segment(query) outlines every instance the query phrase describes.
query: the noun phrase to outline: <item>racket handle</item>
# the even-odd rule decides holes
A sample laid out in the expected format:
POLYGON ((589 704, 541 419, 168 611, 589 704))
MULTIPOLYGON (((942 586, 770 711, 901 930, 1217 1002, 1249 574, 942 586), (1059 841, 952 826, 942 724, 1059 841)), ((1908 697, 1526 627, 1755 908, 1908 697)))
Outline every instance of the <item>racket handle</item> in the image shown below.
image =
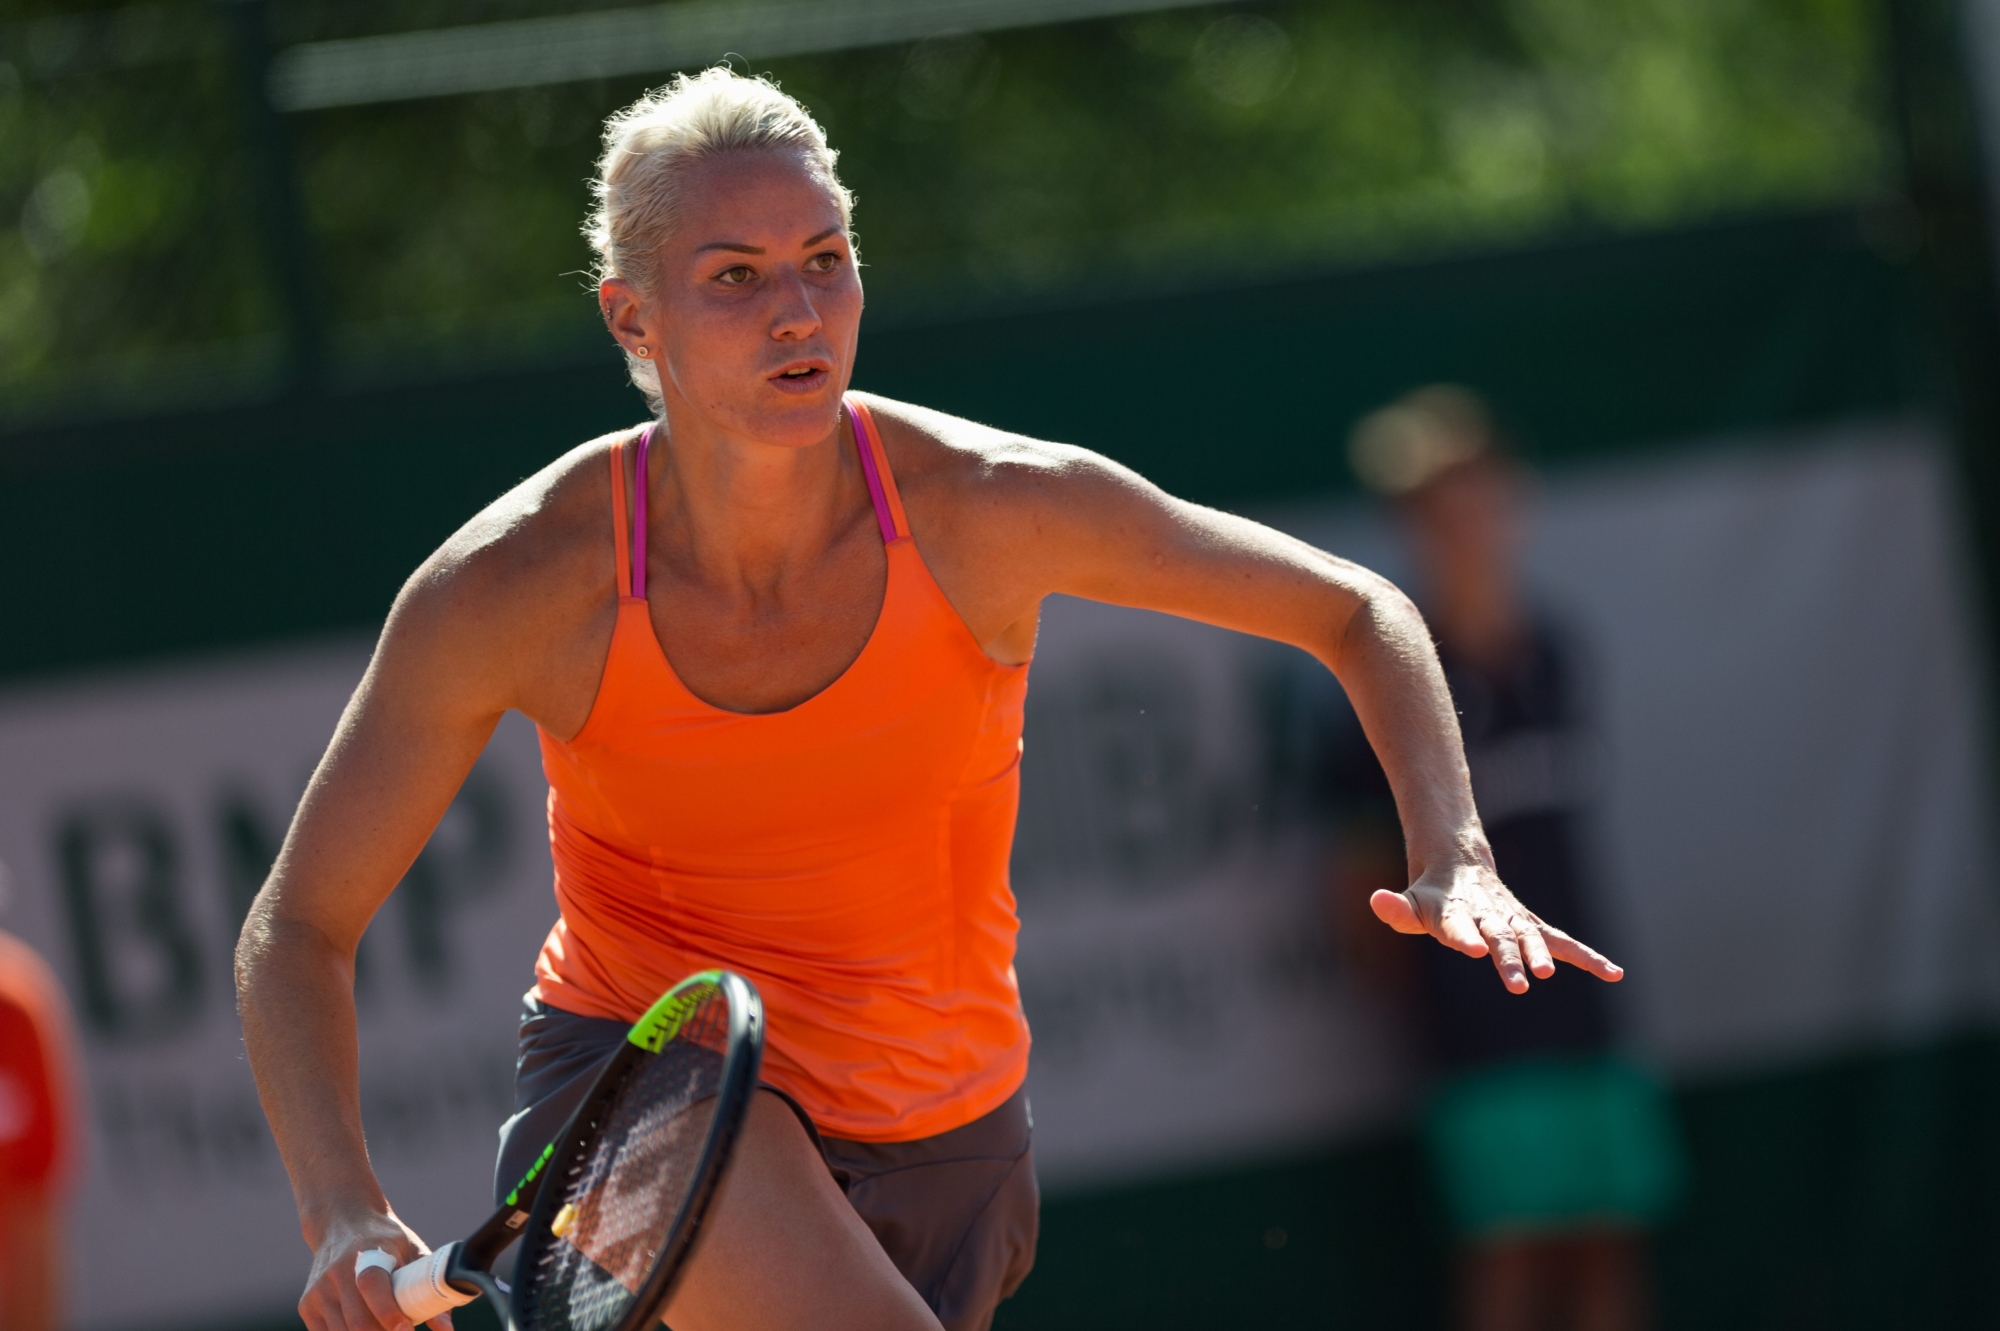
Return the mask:
POLYGON ((397 1270, 392 1274, 392 1286, 397 1303, 403 1314, 418 1326, 443 1313, 473 1301, 478 1294, 463 1292, 447 1282, 447 1272, 458 1245, 455 1241, 397 1270))

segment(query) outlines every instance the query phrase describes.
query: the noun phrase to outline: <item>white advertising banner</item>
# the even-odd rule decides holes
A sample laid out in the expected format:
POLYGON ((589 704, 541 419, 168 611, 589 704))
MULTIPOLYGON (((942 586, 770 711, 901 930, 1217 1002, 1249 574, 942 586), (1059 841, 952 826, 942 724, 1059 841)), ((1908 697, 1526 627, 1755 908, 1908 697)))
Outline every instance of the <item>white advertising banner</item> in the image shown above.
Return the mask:
MULTIPOLYGON (((1879 423, 1784 438, 1743 439, 1691 454, 1567 473, 1545 485, 1527 561, 1535 596, 1583 648, 1599 768, 1593 846, 1604 946, 1629 968, 1617 996, 1633 1039, 1651 1058, 1684 1077, 1923 1036, 2000 1013, 2000 875, 1995 872, 1986 750, 1991 738, 1959 551, 1951 465, 1943 439, 1923 425, 1879 423)), ((1296 533, 1403 580, 1408 560, 1381 520, 1351 511, 1296 515, 1296 533)))
MULTIPOLYGON (((354 643, 22 694, 0 708, 0 856, 11 869, 13 903, 0 922, 41 949, 67 984, 82 1037, 90 1121, 86 1184, 77 1212, 72 1314, 76 1327, 189 1327, 284 1311, 300 1292, 307 1263, 287 1183, 256 1099, 235 1012, 230 955, 244 910, 268 867, 296 799, 366 661, 366 643, 354 643)), ((369 1149, 400 1213, 422 1233, 454 1237, 479 1217, 489 1191, 497 1123, 511 1110, 513 1026, 538 939, 554 918, 541 802, 545 797, 531 728, 510 717, 412 872, 372 927, 360 953, 357 989, 369 1149)))
POLYGON ((1804 1054, 1916 1038, 2000 1012, 2000 880, 1996 872, 1987 756, 1993 737, 1956 542, 1960 525, 1946 445, 1926 429, 1876 427, 1571 478, 1553 492, 1534 561, 1541 585, 1575 617, 1596 652, 1606 767, 1601 829, 1611 894, 1633 970, 1634 1028, 1654 1055, 1682 1074, 1717 1072, 1804 1054))
POLYGON ((1395 1033, 1342 985, 1330 940, 1311 760, 1313 662, 1300 652, 1164 616, 1059 598, 1048 604, 1031 684, 1013 877, 1023 923, 1017 969, 1036 1044, 1029 1078, 1039 1171, 1052 1188, 1321 1141, 1391 1112, 1405 1087, 1395 1033))
MULTIPOLYGON (((1532 560, 1540 587, 1591 650, 1605 778, 1597 824, 1610 933, 1632 970, 1628 1008, 1640 1044, 1689 1072, 1926 1031, 1996 1011, 2000 983, 1980 755, 1984 732, 1947 534, 1952 526, 1938 452, 1919 430, 1885 428, 1567 476, 1549 486, 1532 560)), ((1037 1045, 1031 1077, 1039 1163, 1053 1191, 1338 1138, 1392 1113, 1410 1085, 1395 1025, 1352 993, 1329 940, 1313 741, 1334 692, 1301 653, 1153 615, 1057 599, 1049 606, 1030 693, 1023 815, 1013 868, 1024 921, 1019 970, 1037 1045)), ((11 870, 12 902, 0 921, 50 958, 78 1009, 89 1102, 89 1170, 75 1218, 74 1322, 83 1331, 148 1331, 283 1314, 307 1267, 284 1175, 256 1104, 233 1007, 229 951, 295 800, 365 662, 366 642, 343 642, 38 686, 0 697, 0 857, 11 870)), ((533 729, 511 717, 363 946, 358 995, 369 1147, 394 1204, 424 1234, 450 1238, 484 1214, 498 1122, 510 1111, 514 1016, 554 910, 533 729)), ((1290 511, 1285 524, 1330 548, 1398 572, 1402 560, 1379 518, 1356 505, 1290 511)))

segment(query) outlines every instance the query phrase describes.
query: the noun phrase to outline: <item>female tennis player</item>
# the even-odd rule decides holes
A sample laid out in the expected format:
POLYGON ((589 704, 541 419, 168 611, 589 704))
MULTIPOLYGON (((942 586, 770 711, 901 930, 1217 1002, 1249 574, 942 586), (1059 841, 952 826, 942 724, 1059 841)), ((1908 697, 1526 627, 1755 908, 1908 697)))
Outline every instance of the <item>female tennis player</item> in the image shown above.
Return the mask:
POLYGON ((759 986, 769 1014, 766 1086, 666 1320, 678 1331, 982 1329, 1033 1262, 1036 1198, 1023 1085, 1030 1045, 1012 969, 1017 920, 1008 882, 1026 680, 1042 599, 1054 592, 1167 612, 1290 643, 1315 654, 1343 683, 1391 780, 1407 839, 1410 888, 1373 899, 1384 922, 1492 961, 1512 992, 1566 961, 1609 981, 1621 970, 1523 908, 1497 878, 1470 792, 1454 711, 1423 621, 1383 578, 1255 523, 1177 500, 1102 457, 848 390, 863 304, 846 194, 821 128, 772 85, 718 69, 677 80, 610 119, 589 232, 600 257, 602 315, 656 409, 651 423, 575 447, 479 514, 416 571, 403 590, 247 924, 239 954, 241 1009, 250 1057, 315 1257, 300 1311, 313 1331, 402 1328, 384 1272, 355 1273, 356 1254, 379 1246, 404 1261, 422 1251, 371 1173, 360 1120, 352 981, 356 941, 431 832, 505 710, 520 710, 541 729, 559 918, 540 955, 523 1022, 517 1113, 502 1130, 502 1187, 558 1129, 603 1055, 658 993, 692 970, 726 966, 759 986))

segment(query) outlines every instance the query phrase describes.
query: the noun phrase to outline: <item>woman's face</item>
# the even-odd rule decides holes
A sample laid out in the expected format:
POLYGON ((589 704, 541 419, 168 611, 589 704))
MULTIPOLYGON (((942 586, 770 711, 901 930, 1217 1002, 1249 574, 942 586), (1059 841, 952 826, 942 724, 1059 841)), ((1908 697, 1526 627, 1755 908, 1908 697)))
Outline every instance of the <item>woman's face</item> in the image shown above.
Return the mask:
POLYGON ((805 447, 824 441, 837 427, 839 404, 851 375, 864 297, 851 246, 835 197, 808 169, 803 153, 787 150, 746 150, 692 163, 682 181, 680 226, 659 252, 660 287, 624 320, 613 314, 613 328, 627 345, 647 345, 658 370, 670 420, 686 410, 731 434, 771 445, 805 447))

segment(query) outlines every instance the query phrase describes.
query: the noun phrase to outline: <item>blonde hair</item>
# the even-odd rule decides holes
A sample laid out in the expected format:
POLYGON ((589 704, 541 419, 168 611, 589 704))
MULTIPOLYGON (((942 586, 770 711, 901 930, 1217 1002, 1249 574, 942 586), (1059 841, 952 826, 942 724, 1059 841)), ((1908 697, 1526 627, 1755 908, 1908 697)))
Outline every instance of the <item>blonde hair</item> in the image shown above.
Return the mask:
MULTIPOLYGON (((725 65, 681 75, 607 118, 593 194, 595 201, 582 229, 597 256, 593 276, 629 280, 647 297, 659 290, 658 252, 679 224, 682 172, 689 163, 740 150, 794 150, 801 154, 809 172, 826 186, 838 206, 844 227, 851 222, 852 196, 836 175, 838 155, 806 108, 766 78, 741 76, 725 65)), ((661 406, 657 367, 627 353, 628 373, 656 410, 661 406)))

